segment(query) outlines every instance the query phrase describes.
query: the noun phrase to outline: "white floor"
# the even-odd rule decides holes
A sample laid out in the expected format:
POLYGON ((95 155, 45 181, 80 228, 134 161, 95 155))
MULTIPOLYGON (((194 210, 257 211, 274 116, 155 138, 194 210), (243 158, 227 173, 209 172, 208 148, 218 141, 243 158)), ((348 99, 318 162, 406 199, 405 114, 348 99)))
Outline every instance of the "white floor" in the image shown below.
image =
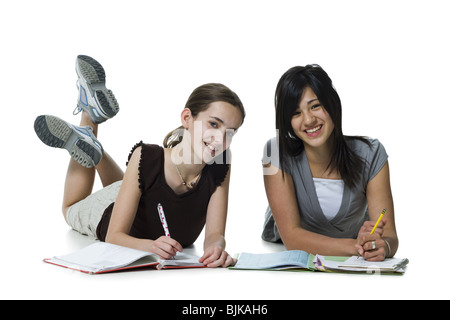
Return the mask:
MULTIPOLYGON (((411 261, 406 273, 402 276, 330 274, 315 272, 294 272, 248 271, 221 269, 208 269, 156 270, 134 271, 97 275, 88 275, 44 263, 41 259, 72 252, 90 244, 92 240, 68 228, 55 210, 45 210, 44 207, 55 207, 52 199, 46 199, 31 211, 9 210, 11 215, 18 215, 13 219, 4 219, 9 227, 0 234, 2 241, 2 249, 0 271, 1 284, 0 298, 5 299, 317 299, 384 299, 449 298, 448 290, 440 284, 449 282, 449 275, 445 270, 448 259, 444 254, 441 260, 433 258, 434 250, 429 253, 418 253, 406 246, 411 243, 418 245, 408 236, 403 233, 401 238, 403 247, 399 252, 398 257, 408 257, 411 261)), ((257 253, 281 251, 285 248, 280 244, 270 244, 259 239, 260 223, 250 223, 251 219, 236 218, 238 214, 246 214, 235 210, 231 207, 228 231, 228 251, 233 254, 244 251, 257 253), (240 224, 242 221, 247 225, 244 229, 240 224)), ((186 249, 186 252, 201 255, 201 237, 194 246, 186 249)), ((252 217, 259 216, 261 212, 254 212, 252 217)))
MULTIPOLYGON (((1 266, 2 288, 1 299, 195 299, 287 299, 380 298, 390 299, 406 294, 406 298, 422 296, 422 292, 415 290, 431 285, 421 277, 415 260, 407 273, 400 277, 371 275, 354 275, 302 272, 298 273, 290 272, 248 271, 221 269, 148 270, 138 270, 111 274, 89 275, 43 263, 42 258, 71 252, 91 243, 93 241, 70 230, 54 233, 54 239, 41 248, 34 243, 22 248, 22 254, 9 254, 13 259, 5 259, 1 266), (370 288, 370 295, 363 295, 365 287, 370 288)), ((271 252, 283 250, 283 246, 254 241, 252 252, 271 252)), ((186 252, 200 255, 199 244, 191 248, 186 248, 186 252)))
MULTIPOLYGON (((449 27, 446 5, 438 1, 380 1, 367 3, 359 1, 227 1, 226 8, 219 2, 198 0, 161 2, 135 1, 125 5, 120 2, 79 0, 63 2, 43 0, 11 2, 3 6, 0 26, 4 48, 0 53, 2 99, 1 152, 2 184, 0 218, 0 299, 7 299, 281 299, 381 299, 450 298, 448 267, 450 263, 448 232, 450 217, 448 206, 449 181, 448 84, 450 48, 445 41, 449 27), (106 150, 123 166, 129 151, 136 142, 161 143, 166 133, 179 126, 179 115, 189 94, 201 83, 222 82, 237 92, 246 106, 247 118, 232 143, 233 162, 227 231, 228 251, 233 254, 241 252, 270 252, 283 250, 282 246, 261 242, 260 237, 266 202, 260 162, 264 143, 275 134, 273 97, 278 78, 291 66, 318 63, 328 72, 342 99, 344 134, 377 137, 388 151, 400 246, 397 256, 410 258, 408 270, 403 277, 229 270, 223 269, 204 270, 139 271, 91 276, 45 264, 41 259, 74 251, 89 244, 90 240, 68 229, 60 213, 65 172, 68 160, 68 152, 45 147, 33 132, 33 121, 39 114, 52 114, 75 123, 80 120, 72 114, 77 97, 74 63, 78 53, 96 57, 106 69, 108 88, 112 89, 122 109, 117 117, 101 125, 99 138, 106 150)), ((201 252, 200 239, 190 251, 201 252)))

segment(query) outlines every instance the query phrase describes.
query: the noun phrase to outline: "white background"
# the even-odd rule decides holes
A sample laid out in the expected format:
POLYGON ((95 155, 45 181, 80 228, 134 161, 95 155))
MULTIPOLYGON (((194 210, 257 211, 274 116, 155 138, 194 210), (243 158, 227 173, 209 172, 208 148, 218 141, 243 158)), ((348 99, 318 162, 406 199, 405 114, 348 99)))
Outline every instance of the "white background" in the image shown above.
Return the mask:
MULTIPOLYGON (((448 44, 449 12, 447 1, 195 1, 53 1, 3 1, 0 10, 0 59, 2 175, 0 234, 0 299, 97 299, 292 299, 321 298, 384 299, 449 298, 448 285, 449 214, 448 203, 449 182, 448 145, 450 48, 448 44), (91 242, 67 228, 60 211, 64 178, 69 157, 66 151, 48 148, 39 141, 33 130, 34 119, 41 114, 52 114, 74 123, 79 122, 79 116, 73 116, 77 95, 74 65, 77 54, 86 54, 98 59, 106 69, 107 87, 113 90, 122 109, 117 117, 101 125, 98 139, 123 168, 131 147, 140 140, 161 144, 165 134, 179 125, 179 115, 190 92, 199 85, 209 82, 222 82, 238 93, 247 109, 247 119, 232 144, 233 162, 227 231, 228 251, 233 254, 241 252, 270 252, 283 247, 263 243, 260 238, 266 201, 260 163, 264 142, 274 135, 274 90, 279 77, 291 66, 318 63, 329 73, 342 100, 344 133, 378 138, 388 150, 400 248, 396 257, 409 257, 410 265, 406 274, 400 277, 213 270, 150 271, 91 276, 44 264, 41 259, 75 251, 91 242)), ((201 237, 192 250, 201 253, 201 237)))

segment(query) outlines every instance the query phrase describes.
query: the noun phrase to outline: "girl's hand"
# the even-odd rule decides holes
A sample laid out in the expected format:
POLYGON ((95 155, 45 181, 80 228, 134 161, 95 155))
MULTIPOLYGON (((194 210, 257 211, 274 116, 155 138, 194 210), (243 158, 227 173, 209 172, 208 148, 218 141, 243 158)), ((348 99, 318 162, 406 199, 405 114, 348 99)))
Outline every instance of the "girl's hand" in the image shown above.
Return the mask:
POLYGON ((380 234, 375 232, 372 234, 369 233, 361 234, 358 237, 356 247, 359 253, 365 260, 370 261, 384 261, 388 252, 386 242, 381 238, 380 234))
MULTIPOLYGON (((358 238, 361 234, 367 233, 370 233, 375 225, 376 222, 374 221, 365 221, 360 230, 358 234, 358 238)), ((375 230, 374 234, 375 233, 377 233, 381 236, 383 233, 383 229, 387 221, 386 219, 382 219, 375 230)))
POLYGON ((375 230, 373 234, 370 234, 376 222, 374 221, 366 221, 361 228, 359 232, 358 237, 356 241, 356 247, 358 252, 362 257, 368 261, 382 261, 385 259, 387 252, 386 243, 381 237, 383 233, 383 229, 386 223, 386 219, 382 219, 375 230))
POLYGON ((177 252, 182 252, 183 250, 182 246, 175 240, 169 237, 165 236, 162 236, 152 242, 149 251, 156 254, 161 258, 166 260, 171 258, 176 255, 177 252))
POLYGON ((212 246, 214 247, 209 247, 205 250, 203 255, 199 260, 200 263, 202 263, 208 267, 228 267, 228 266, 236 264, 236 259, 232 258, 227 252, 223 250, 223 248, 216 246, 212 246))

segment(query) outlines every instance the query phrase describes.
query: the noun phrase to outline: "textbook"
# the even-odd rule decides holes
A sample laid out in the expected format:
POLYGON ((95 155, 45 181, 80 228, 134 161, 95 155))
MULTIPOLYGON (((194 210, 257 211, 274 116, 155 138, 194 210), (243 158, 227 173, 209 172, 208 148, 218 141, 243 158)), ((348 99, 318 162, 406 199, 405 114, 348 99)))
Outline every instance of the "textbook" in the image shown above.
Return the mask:
POLYGON ((203 264, 198 262, 199 257, 194 256, 178 252, 176 256, 169 260, 161 260, 158 255, 149 252, 137 250, 108 243, 102 242, 96 242, 76 252, 62 256, 58 256, 48 259, 44 259, 44 262, 55 265, 90 274, 97 274, 144 267, 153 267, 157 269, 192 268, 198 268, 205 267, 203 264))
POLYGON ((404 273, 406 266, 410 261, 406 259, 389 258, 379 262, 372 262, 364 260, 362 257, 343 257, 315 255, 299 250, 290 250, 281 252, 261 254, 241 253, 235 266, 229 269, 258 270, 294 270, 299 269, 315 271, 338 272, 394 273, 404 273))

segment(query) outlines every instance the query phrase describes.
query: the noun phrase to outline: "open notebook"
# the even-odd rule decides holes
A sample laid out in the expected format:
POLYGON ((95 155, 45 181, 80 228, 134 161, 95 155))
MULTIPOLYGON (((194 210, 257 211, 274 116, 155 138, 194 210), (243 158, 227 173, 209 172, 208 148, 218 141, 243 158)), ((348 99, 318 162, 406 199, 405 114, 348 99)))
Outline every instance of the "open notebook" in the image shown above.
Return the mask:
POLYGON ((173 259, 167 260, 162 260, 155 254, 103 242, 96 242, 76 252, 62 256, 58 256, 48 259, 44 259, 44 262, 82 272, 92 274, 96 274, 136 268, 153 266, 157 269, 186 268, 196 268, 205 267, 203 264, 198 262, 199 257, 194 256, 183 253, 178 253, 173 259))
POLYGON ((375 262, 366 260, 360 257, 353 256, 348 258, 335 258, 316 255, 315 264, 317 270, 327 271, 356 272, 379 273, 404 273, 409 262, 409 259, 388 258, 383 261, 379 261, 375 262))
POLYGON ((299 250, 289 250, 281 252, 261 254, 241 253, 235 266, 229 269, 265 270, 293 270, 298 269, 316 271, 343 272, 348 272, 387 273, 404 273, 409 259, 398 259, 392 258, 379 262, 370 262, 358 257, 337 257, 307 254, 309 253, 299 250))

